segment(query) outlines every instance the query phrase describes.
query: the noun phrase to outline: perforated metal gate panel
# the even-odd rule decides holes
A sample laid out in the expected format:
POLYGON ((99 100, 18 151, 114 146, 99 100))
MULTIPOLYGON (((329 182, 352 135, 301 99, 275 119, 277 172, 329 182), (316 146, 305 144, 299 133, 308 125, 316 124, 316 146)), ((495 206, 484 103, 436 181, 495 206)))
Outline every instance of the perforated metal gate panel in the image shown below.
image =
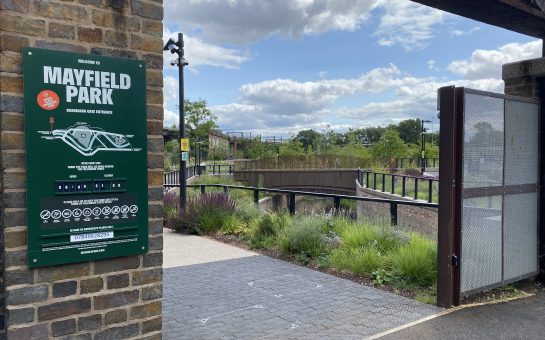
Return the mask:
POLYGON ((503 129, 504 125, 503 114, 504 108, 503 99, 494 97, 490 97, 468 93, 465 95, 464 118, 464 150, 463 154, 464 174, 464 179, 463 188, 470 188, 502 185, 503 178, 503 174, 501 170, 503 166, 503 153, 504 149, 503 140, 503 129))
POLYGON ((538 171, 539 151, 538 147, 539 139, 538 133, 539 121, 539 114, 538 105, 530 103, 511 100, 505 100, 505 185, 529 184, 538 183, 538 171))
POLYGON ((461 291, 466 292, 492 285, 501 281, 502 275, 502 266, 501 255, 502 251, 501 218, 501 197, 496 196, 491 198, 495 207, 488 207, 488 199, 476 198, 464 199, 462 207, 463 211, 462 228, 462 246, 461 291))
MULTIPOLYGON (((534 192, 509 195, 504 196, 504 280, 511 281, 536 271, 538 266, 538 234, 537 229, 538 217, 538 193, 534 192)), ((538 105, 520 101, 505 99, 505 185, 530 185, 538 183, 539 141, 539 114, 538 105)))
POLYGON ((520 99, 465 89, 464 93, 463 166, 460 275, 460 292, 464 295, 525 277, 537 272, 538 265, 537 261, 538 169, 538 145, 539 141, 538 104, 520 99))
POLYGON ((536 228, 537 224, 537 217, 538 197, 537 193, 524 193, 526 194, 506 195, 504 201, 504 280, 508 281, 525 276, 537 270, 537 232, 536 228))

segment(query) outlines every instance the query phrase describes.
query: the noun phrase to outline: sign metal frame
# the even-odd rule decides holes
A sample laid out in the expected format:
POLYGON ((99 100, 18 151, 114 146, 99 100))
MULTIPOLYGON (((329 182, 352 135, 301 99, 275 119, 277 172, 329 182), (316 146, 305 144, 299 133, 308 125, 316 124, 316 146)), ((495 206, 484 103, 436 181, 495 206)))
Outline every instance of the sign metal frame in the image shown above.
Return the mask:
POLYGON ((30 268, 140 254, 148 252, 147 124, 146 115, 146 64, 142 61, 24 47, 23 58, 27 202, 28 240, 28 264, 30 268))

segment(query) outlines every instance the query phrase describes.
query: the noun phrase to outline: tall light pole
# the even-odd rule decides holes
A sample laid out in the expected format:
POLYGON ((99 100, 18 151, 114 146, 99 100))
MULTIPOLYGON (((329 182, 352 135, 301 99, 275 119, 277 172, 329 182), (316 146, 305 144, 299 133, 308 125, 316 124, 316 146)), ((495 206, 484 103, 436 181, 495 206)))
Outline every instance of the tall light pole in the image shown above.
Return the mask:
POLYGON ((421 172, 423 175, 426 169, 425 146, 425 134, 426 130, 424 126, 425 123, 431 123, 431 121, 427 120, 421 120, 421 141, 422 145, 421 150, 421 172))
MULTIPOLYGON (((171 37, 162 49, 166 51, 168 50, 173 54, 177 53, 178 57, 171 65, 177 65, 179 73, 179 139, 180 147, 182 144, 182 140, 185 136, 185 123, 184 100, 184 83, 183 68, 189 64, 184 58, 184 49, 183 34, 178 32, 178 40, 176 43, 171 37)), ((179 175, 180 205, 180 210, 185 210, 187 198, 187 183, 186 164, 182 157, 182 152, 180 148, 180 170, 179 175)))
POLYGON ((198 138, 195 138, 194 143, 194 175, 196 174, 197 166, 197 146, 198 138))
POLYGON ((197 143, 196 141, 198 153, 198 162, 197 173, 200 177, 201 173, 201 155, 202 149, 201 151, 201 146, 203 142, 202 141, 198 141, 197 143))

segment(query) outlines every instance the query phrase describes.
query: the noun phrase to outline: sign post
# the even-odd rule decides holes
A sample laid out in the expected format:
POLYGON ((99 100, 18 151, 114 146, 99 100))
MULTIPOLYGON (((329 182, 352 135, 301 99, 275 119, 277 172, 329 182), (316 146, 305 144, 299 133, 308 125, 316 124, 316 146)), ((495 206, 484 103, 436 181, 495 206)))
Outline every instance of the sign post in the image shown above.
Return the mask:
POLYGON ((32 48, 24 48, 23 56, 26 162, 28 240, 28 267, 36 267, 86 261, 145 253, 148 249, 147 137, 146 114, 146 69, 145 62, 32 48))

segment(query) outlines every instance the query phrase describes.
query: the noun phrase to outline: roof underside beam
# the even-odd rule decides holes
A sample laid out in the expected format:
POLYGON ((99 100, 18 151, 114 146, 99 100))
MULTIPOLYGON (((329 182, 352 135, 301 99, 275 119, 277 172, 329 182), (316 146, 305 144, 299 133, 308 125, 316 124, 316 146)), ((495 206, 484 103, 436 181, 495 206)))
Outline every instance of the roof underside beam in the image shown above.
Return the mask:
POLYGON ((530 5, 531 0, 412 0, 412 1, 465 17, 527 35, 542 39, 545 38, 545 13, 538 8, 530 5))

